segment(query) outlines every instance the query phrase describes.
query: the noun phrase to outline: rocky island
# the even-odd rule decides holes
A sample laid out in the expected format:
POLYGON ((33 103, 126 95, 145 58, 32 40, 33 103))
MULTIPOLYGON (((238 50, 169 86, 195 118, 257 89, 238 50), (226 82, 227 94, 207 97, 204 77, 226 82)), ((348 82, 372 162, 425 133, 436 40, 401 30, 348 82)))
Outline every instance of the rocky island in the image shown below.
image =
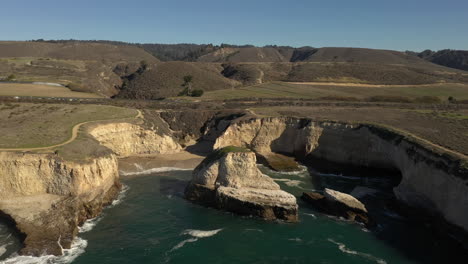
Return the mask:
POLYGON ((188 200, 204 205, 209 206, 243 215, 251 215, 270 220, 278 219, 290 222, 298 221, 298 206, 294 196, 280 189, 279 185, 274 182, 270 177, 262 174, 256 166, 256 158, 255 153, 243 148, 228 146, 215 151, 204 160, 193 172, 193 177, 185 191, 185 195, 188 200))

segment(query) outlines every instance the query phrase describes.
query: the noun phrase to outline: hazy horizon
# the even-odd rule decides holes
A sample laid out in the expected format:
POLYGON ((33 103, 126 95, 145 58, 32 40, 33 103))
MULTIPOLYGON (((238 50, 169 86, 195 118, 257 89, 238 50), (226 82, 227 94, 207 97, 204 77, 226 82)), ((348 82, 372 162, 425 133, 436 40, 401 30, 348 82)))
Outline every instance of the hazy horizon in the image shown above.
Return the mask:
POLYGON ((291 1, 287 4, 281 1, 249 1, 241 0, 234 3, 209 0, 196 2, 180 0, 172 1, 151 1, 143 0, 130 2, 121 0, 105 0, 97 2, 85 0, 79 2, 73 1, 44 0, 40 2, 28 0, 20 0, 13 2, 3 3, 4 14, 0 17, 0 39, 21 41, 37 39, 58 40, 62 39, 119 41, 135 43, 177 44, 181 43, 251 45, 259 46, 272 45, 299 47, 303 46, 322 47, 350 47, 379 49, 420 51, 424 50, 459 49, 468 50, 468 15, 468 3, 459 0, 439 1, 431 0, 427 1, 415 0, 410 2, 399 0, 388 2, 365 0, 355 3, 348 1, 309 1, 301 0, 291 1))

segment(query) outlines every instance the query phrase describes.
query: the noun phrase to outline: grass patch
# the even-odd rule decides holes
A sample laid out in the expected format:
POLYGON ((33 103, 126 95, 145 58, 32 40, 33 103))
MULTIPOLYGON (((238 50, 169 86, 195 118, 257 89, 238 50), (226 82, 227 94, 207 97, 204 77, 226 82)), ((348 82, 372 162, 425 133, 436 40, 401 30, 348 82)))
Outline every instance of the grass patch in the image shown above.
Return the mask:
POLYGON ((240 88, 204 92, 206 93, 200 98, 203 100, 219 100, 249 98, 268 98, 315 99, 320 100, 335 99, 347 101, 352 100, 360 100, 365 101, 369 98, 382 98, 386 100, 390 98, 393 102, 396 97, 400 97, 398 101, 422 103, 430 103, 447 102, 449 95, 459 100, 464 100, 468 99, 468 85, 464 84, 446 84, 418 85, 364 85, 353 84, 348 86, 344 84, 339 85, 325 84, 317 84, 277 82, 271 82, 240 88))
POLYGON ((225 155, 231 152, 251 152, 251 150, 243 147, 232 146, 228 146, 214 151, 207 156, 200 164, 201 167, 206 166, 215 161, 221 158, 225 155))
POLYGON ((119 107, 98 105, 76 105, 54 104, 38 104, 22 103, 13 105, 0 104, 0 120, 2 124, 0 127, 0 148, 32 148, 45 147, 62 143, 71 138, 72 128, 79 123, 91 121, 130 118, 137 116, 137 110, 119 107))

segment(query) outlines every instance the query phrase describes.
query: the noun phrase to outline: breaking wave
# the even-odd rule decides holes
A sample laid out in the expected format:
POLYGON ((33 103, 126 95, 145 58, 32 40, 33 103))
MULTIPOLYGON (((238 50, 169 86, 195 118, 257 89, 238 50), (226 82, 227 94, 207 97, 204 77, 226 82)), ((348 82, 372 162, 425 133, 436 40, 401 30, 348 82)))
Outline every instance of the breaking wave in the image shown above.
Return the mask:
POLYGON ((343 252, 348 254, 360 256, 374 261, 379 264, 387 264, 387 262, 385 260, 375 257, 370 254, 360 252, 352 250, 346 247, 346 245, 342 243, 334 241, 333 239, 328 239, 328 241, 338 246, 339 250, 343 252))
POLYGON ((142 175, 146 175, 150 174, 155 173, 170 171, 184 171, 191 170, 193 169, 188 169, 173 167, 159 167, 157 168, 153 168, 145 170, 134 172, 130 172, 120 171, 120 174, 123 176, 129 176, 142 175))
POLYGON ((78 237, 73 241, 71 248, 63 250, 63 255, 61 256, 46 255, 38 257, 26 256, 21 256, 16 253, 9 258, 3 261, 0 261, 0 264, 66 264, 71 263, 79 256, 84 253, 87 246, 87 241, 78 237))
POLYGON ((182 241, 175 246, 171 249, 171 252, 178 249, 182 248, 186 243, 190 243, 198 241, 198 239, 203 238, 210 237, 215 235, 219 232, 223 230, 222 229, 210 230, 206 230, 208 231, 203 230, 187 229, 182 232, 181 235, 189 235, 193 237, 182 241))

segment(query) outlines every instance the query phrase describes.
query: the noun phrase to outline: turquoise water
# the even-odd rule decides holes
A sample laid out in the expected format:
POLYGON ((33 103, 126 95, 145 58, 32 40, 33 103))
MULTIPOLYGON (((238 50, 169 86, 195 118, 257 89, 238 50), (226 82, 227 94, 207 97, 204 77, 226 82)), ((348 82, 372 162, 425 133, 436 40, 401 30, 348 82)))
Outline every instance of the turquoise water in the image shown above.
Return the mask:
MULTIPOLYGON (((66 263, 72 261, 78 264, 103 263, 351 263, 440 263, 463 255, 431 235, 430 231, 406 220, 384 207, 384 202, 391 197, 391 188, 395 183, 392 177, 372 178, 357 178, 314 174, 307 171, 297 174, 274 173, 262 167, 263 171, 276 179, 283 189, 298 196, 303 192, 329 187, 342 191, 349 192, 356 186, 365 186, 381 190, 369 197, 371 211, 378 212, 373 215, 379 224, 370 231, 359 225, 323 215, 311 209, 299 199, 300 213, 300 223, 269 222, 254 218, 243 217, 193 204, 183 199, 183 190, 191 176, 191 171, 172 171, 155 173, 143 176, 124 177, 123 181, 128 188, 121 203, 105 210, 102 216, 86 224, 85 230, 93 227, 92 231, 80 233, 76 248, 68 253, 67 257, 43 259, 41 263, 66 263)), ((22 259, 19 263, 38 263, 30 259, 22 259)))

